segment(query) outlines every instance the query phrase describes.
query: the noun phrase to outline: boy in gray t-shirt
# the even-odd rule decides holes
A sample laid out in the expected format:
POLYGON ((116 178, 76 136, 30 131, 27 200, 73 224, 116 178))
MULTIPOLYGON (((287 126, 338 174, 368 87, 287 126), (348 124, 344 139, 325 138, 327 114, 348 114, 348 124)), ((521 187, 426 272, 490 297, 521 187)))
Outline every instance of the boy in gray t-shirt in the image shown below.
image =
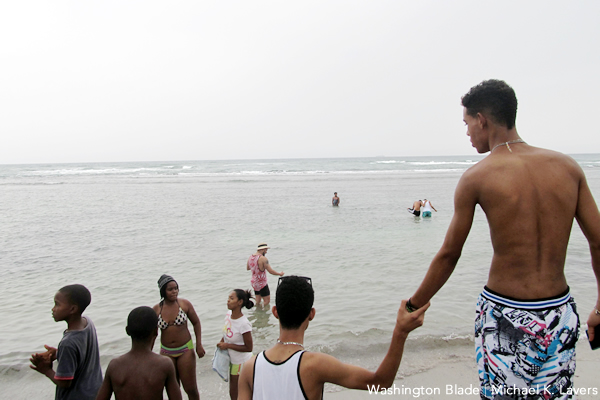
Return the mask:
POLYGON ((31 368, 47 376, 56 386, 55 400, 94 400, 102 383, 102 377, 97 337, 94 323, 87 317, 83 317, 82 313, 91 302, 91 294, 85 286, 76 284, 63 287, 55 294, 52 314, 55 321, 66 321, 68 326, 57 349, 46 345, 47 352, 33 354, 30 360, 31 368), (58 359, 58 364, 55 372, 52 367, 52 362, 58 359))

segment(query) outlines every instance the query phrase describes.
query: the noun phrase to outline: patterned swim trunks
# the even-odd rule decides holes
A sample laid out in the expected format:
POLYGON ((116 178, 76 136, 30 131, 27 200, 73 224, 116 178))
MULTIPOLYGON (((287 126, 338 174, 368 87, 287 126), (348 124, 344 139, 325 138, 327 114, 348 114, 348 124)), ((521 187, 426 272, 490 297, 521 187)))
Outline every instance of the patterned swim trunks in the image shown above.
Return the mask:
POLYGON ((476 310, 475 333, 476 356, 481 387, 481 399, 566 399, 573 398, 571 394, 575 369, 575 346, 579 333, 579 319, 575 303, 568 290, 555 298, 529 301, 517 300, 504 297, 492 291, 486 287, 479 297, 476 310))

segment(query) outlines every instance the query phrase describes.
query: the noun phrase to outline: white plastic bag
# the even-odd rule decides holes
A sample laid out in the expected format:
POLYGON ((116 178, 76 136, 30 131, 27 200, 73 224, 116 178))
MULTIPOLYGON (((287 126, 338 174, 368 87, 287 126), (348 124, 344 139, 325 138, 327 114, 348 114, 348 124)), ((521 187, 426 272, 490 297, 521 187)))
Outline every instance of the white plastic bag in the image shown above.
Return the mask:
POLYGON ((217 347, 212 361, 212 368, 224 381, 228 382, 229 378, 230 364, 230 358, 228 350, 222 350, 217 347))

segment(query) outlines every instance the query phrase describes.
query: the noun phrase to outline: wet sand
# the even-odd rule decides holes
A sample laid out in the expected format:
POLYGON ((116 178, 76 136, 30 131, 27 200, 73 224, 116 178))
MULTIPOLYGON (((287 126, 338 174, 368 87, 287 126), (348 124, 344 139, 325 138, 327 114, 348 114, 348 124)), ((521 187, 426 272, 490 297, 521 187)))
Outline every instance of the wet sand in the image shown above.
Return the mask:
MULTIPOLYGON (((424 400, 437 400, 480 399, 478 393, 479 385, 474 354, 472 359, 461 359, 455 362, 450 361, 439 364, 426 371, 396 379, 392 388, 395 392, 383 394, 379 393, 370 393, 366 391, 350 390, 344 389, 338 392, 325 394, 326 399, 343 400, 363 400, 381 397, 388 398, 418 398, 424 400)), ((576 395, 572 398, 580 400, 590 400, 600 398, 600 382, 597 377, 600 369, 600 351, 592 351, 587 343, 587 339, 581 338, 577 346, 577 367, 574 382, 576 395)))

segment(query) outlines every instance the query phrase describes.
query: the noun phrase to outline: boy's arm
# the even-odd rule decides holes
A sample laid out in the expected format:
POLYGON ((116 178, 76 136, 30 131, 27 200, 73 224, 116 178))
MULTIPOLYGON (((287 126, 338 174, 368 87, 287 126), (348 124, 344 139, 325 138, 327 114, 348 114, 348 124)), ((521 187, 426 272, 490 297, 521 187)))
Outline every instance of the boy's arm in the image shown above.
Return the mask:
POLYGON ((410 314, 406 309, 406 300, 403 300, 397 315, 397 321, 394 330, 391 343, 387 353, 376 372, 372 372, 360 367, 343 363, 332 356, 320 353, 314 353, 315 361, 310 365, 314 365, 314 371, 309 373, 322 383, 330 382, 347 388, 365 390, 372 386, 390 387, 393 383, 400 364, 406 339, 410 332, 423 324, 424 314, 429 307, 429 303, 410 314))
POLYGON ((111 368, 112 360, 108 366, 105 375, 104 379, 95 400, 110 400, 113 393, 111 378, 111 368))
POLYGON ((52 361, 49 360, 49 358, 37 358, 36 359, 34 355, 30 360, 33 365, 29 367, 44 375, 48 377, 53 383, 59 387, 64 388, 70 388, 73 378, 69 379, 57 379, 55 376, 55 372, 52 368, 52 361))
POLYGON ((256 356, 252 356, 243 366, 240 375, 238 383, 238 400, 252 400, 252 379, 253 375, 256 356))
POLYGON ((69 379, 64 379, 56 378, 55 373, 52 367, 52 363, 56 358, 56 349, 46 346, 48 351, 44 353, 39 353, 33 354, 29 361, 33 364, 29 367, 46 376, 56 385, 62 388, 66 388, 70 387, 73 379, 72 377, 69 379))
POLYGON ((171 400, 182 400, 181 390, 177 381, 176 373, 174 365, 170 360, 165 360, 169 363, 165 363, 167 370, 167 375, 165 383, 165 388, 167 392, 168 398, 171 400))
POLYGON ((193 326, 196 339, 196 351, 199 358, 201 358, 205 355, 205 351, 202 345, 201 334, 201 325, 200 320, 193 306, 190 302, 186 300, 187 306, 188 304, 188 309, 187 314, 189 319, 193 326))

